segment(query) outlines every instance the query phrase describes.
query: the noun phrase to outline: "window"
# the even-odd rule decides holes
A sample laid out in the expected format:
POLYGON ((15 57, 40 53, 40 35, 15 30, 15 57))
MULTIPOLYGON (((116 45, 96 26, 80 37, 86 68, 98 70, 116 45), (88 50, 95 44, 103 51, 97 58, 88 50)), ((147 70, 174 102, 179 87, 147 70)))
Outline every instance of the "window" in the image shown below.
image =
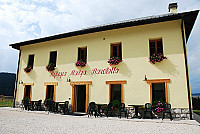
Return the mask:
POLYGON ((151 57, 154 53, 159 54, 159 53, 163 54, 163 48, 162 39, 157 39, 159 40, 150 40, 149 43, 150 47, 149 45, 150 49, 150 55, 151 57))
POLYGON ((26 66, 31 66, 32 70, 33 69, 34 59, 34 55, 29 55, 28 61, 28 65, 26 66))
POLYGON ((53 101, 54 97, 54 85, 47 85, 46 98, 47 99, 52 99, 53 101))
POLYGON ((57 53, 57 51, 54 51, 50 52, 50 58, 49 63, 51 63, 55 64, 55 68, 56 67, 57 53))
POLYGON ((111 95, 110 99, 111 97, 111 102, 114 100, 119 100, 117 101, 121 102, 121 84, 111 84, 111 95))
POLYGON ((165 90, 165 83, 152 83, 152 102, 157 101, 166 101, 165 90))
POLYGON ((26 97, 30 98, 31 94, 30 96, 31 90, 31 85, 25 85, 24 96, 25 99, 26 97))
POLYGON ((81 60, 85 62, 86 64, 87 62, 87 47, 83 47, 85 48, 78 48, 78 60, 81 60))
POLYGON ((117 43, 115 44, 111 44, 111 55, 109 56, 114 57, 120 57, 118 58, 122 59, 122 48, 121 43, 117 43))
POLYGON ((119 102, 123 103, 123 84, 127 84, 127 81, 125 80, 122 80, 118 81, 106 81, 106 84, 109 84, 109 102, 110 102, 114 100, 118 100, 119 102))
POLYGON ((167 104, 168 102, 168 90, 167 86, 169 82, 170 84, 170 79, 149 79, 145 81, 149 84, 150 84, 150 101, 152 105, 154 101, 159 100, 166 101, 167 104))

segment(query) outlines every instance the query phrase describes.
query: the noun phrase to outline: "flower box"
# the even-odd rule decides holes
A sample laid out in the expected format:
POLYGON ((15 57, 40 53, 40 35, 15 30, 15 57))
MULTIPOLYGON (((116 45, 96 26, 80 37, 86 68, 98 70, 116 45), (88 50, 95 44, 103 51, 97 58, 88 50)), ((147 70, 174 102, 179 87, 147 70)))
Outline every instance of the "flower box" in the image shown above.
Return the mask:
POLYGON ((112 57, 110 58, 109 58, 107 62, 111 65, 117 65, 123 61, 120 57, 112 57))
POLYGON ((78 66, 82 67, 86 66, 86 62, 81 59, 75 62, 75 66, 80 67, 78 66))
POLYGON ((50 71, 48 72, 55 70, 55 64, 53 63, 49 63, 46 67, 47 71, 50 71))
POLYGON ((149 59, 150 62, 154 64, 158 62, 160 62, 164 59, 168 59, 165 57, 164 56, 162 53, 157 53, 159 54, 155 53, 151 55, 149 59))
POLYGON ((27 73, 28 73, 32 70, 32 66, 28 65, 25 69, 24 67, 24 71, 27 73))

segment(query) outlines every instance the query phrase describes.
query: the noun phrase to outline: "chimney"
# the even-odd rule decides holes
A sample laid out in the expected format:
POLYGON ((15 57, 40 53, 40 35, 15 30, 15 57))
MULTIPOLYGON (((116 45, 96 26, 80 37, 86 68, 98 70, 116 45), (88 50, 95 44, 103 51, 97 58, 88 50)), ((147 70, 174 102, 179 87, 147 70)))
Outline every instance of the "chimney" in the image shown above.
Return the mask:
POLYGON ((168 7, 170 13, 177 13, 177 7, 178 7, 177 3, 170 3, 168 7))

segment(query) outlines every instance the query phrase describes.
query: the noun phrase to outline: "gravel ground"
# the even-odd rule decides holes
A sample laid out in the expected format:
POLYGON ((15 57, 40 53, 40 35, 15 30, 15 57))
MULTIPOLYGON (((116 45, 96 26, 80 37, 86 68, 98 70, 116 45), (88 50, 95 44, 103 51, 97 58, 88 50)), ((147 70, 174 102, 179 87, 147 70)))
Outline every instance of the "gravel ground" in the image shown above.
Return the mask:
POLYGON ((87 133, 88 134, 92 133, 99 134, 108 134, 137 133, 144 134, 161 133, 166 134, 164 133, 187 134, 200 134, 200 124, 194 120, 177 120, 169 121, 169 119, 164 119, 163 121, 159 119, 128 119, 123 118, 121 119, 114 117, 110 117, 108 118, 104 117, 100 117, 96 118, 92 117, 88 118, 87 116, 79 116, 63 115, 44 112, 45 111, 21 111, 21 109, 15 108, 0 108, 0 133, 3 134, 26 134, 24 133, 33 134, 31 133, 38 134, 36 133, 43 134, 53 133, 62 134, 83 134, 87 133))

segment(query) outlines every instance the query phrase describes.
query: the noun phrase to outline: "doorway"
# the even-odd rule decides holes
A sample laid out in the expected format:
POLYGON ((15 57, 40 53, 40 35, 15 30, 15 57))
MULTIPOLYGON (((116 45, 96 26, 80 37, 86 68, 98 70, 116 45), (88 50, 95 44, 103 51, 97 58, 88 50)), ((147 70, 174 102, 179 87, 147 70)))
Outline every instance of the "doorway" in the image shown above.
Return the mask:
POLYGON ((86 107, 86 85, 76 85, 76 112, 85 112, 85 107, 86 109, 85 105, 86 107))

